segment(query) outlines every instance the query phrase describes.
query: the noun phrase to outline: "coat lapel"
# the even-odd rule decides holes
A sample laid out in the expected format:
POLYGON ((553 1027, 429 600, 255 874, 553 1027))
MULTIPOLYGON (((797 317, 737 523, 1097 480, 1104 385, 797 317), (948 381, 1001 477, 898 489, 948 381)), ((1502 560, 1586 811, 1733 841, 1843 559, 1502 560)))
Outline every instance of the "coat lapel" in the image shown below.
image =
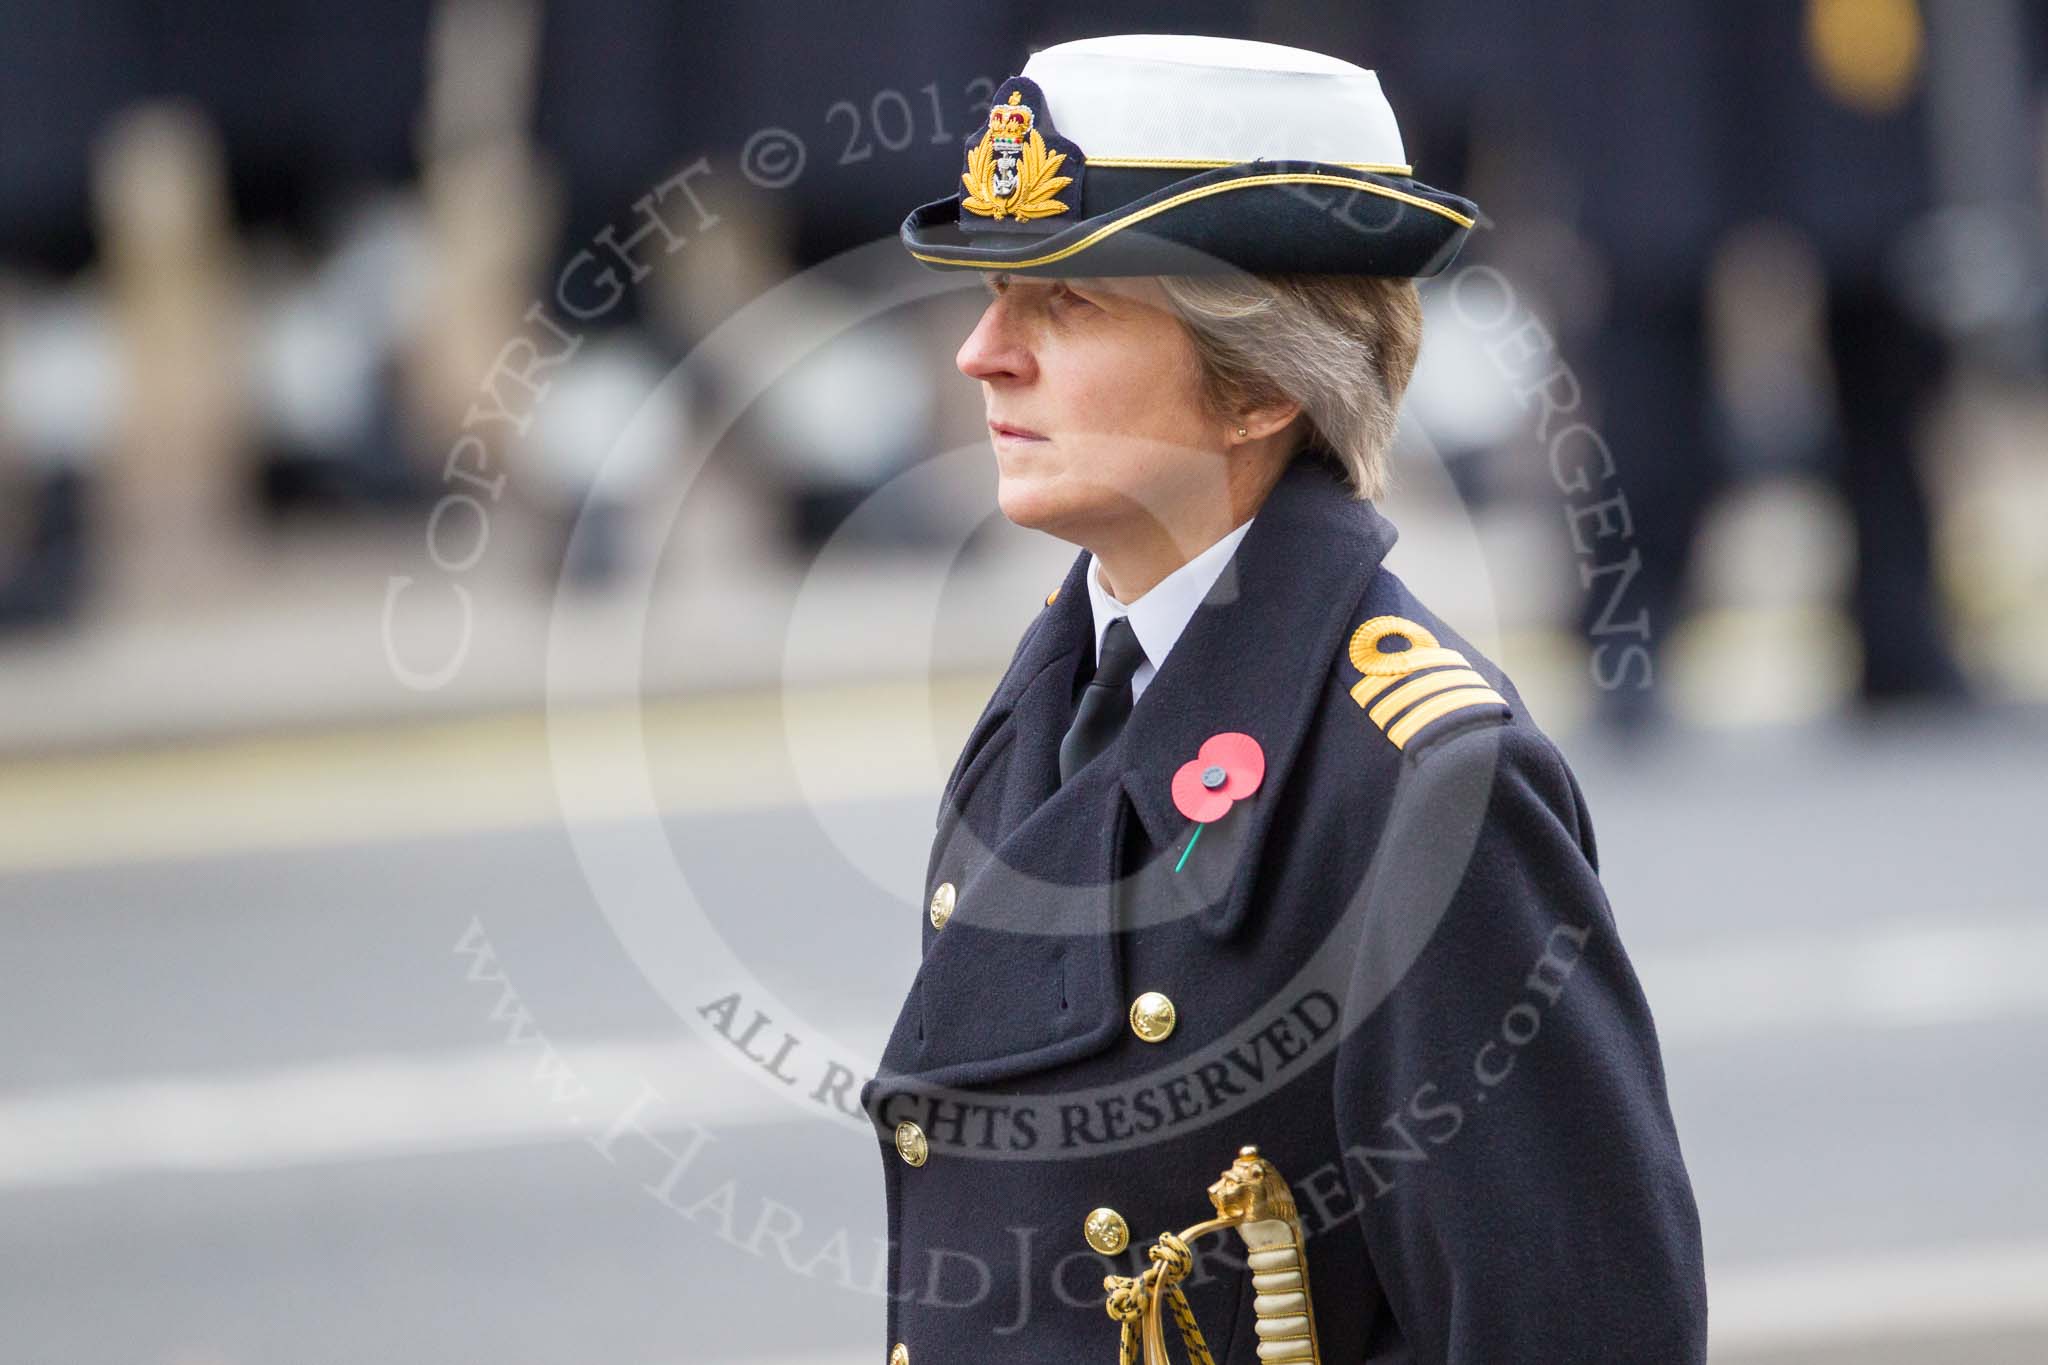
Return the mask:
POLYGON ((1396 530, 1370 503, 1354 499, 1340 479, 1316 458, 1295 461, 1270 494, 1247 535, 1133 712, 1122 740, 1123 783, 1155 848, 1184 850, 1195 826, 1175 808, 1169 787, 1174 774, 1212 734, 1239 730, 1257 739, 1266 759, 1266 773, 1258 790, 1206 829, 1179 872, 1160 875, 1172 900, 1169 913, 1195 914, 1206 932, 1226 938, 1243 925, 1252 896, 1256 860, 1293 764, 1324 695, 1323 683, 1345 639, 1354 605, 1398 536, 1396 530))
MULTIPOLYGON (((1090 1055, 1116 1036, 1122 1021, 1120 950, 1116 933, 1118 854, 1130 818, 1118 768, 1093 763, 1032 810, 960 884, 956 910, 944 930, 932 938, 917 979, 921 1033, 910 1069, 927 1082, 950 1085, 985 1084, 1090 1055)), ((1020 734, 1010 766, 1011 783, 1037 758, 1020 734)))
POLYGON ((1109 751, 1061 786, 1056 756, 1072 711, 1074 690, 1093 662, 1093 624, 1080 553, 975 726, 948 785, 933 865, 959 869, 958 906, 946 928, 931 939, 909 1005, 883 1062, 886 1071, 941 1085, 987 1084, 1090 1055, 1125 1027, 1118 929, 1185 914, 1220 938, 1242 926, 1251 900, 1257 856, 1358 596, 1396 537, 1392 526, 1316 461, 1303 459, 1287 471, 1109 751), (1268 765, 1260 789, 1208 828, 1179 874, 1157 856, 1182 848, 1194 828, 1172 803, 1170 779, 1209 736, 1231 729, 1253 735, 1268 765), (1143 867, 1125 866, 1124 851, 1138 829, 1153 851, 1143 867))
POLYGON ((884 1069, 936 1085, 985 1084, 1091 1053, 1111 1039, 1119 1018, 1114 886, 1126 807, 1119 766, 1098 762, 1063 787, 1058 780, 1058 747, 1071 716, 1074 691, 1093 662, 1093 623, 1083 576, 1088 558, 1083 553, 1032 628, 965 745, 942 804, 928 882, 949 875, 957 880, 957 906, 945 929, 931 938, 905 1013, 884 1059, 884 1069))
POLYGON ((962 810, 979 782, 990 775, 976 770, 983 760, 1022 736, 1042 739, 1048 726, 1058 724, 1049 749, 1042 744, 1022 746, 1030 753, 1021 764, 1014 753, 1005 760, 1004 793, 999 805, 1004 811, 1032 811, 1057 787, 1057 747, 1080 671, 1092 663, 1093 627, 1084 580, 1087 554, 1079 557, 1043 612, 1035 619, 1012 662, 968 736, 947 783, 938 813, 942 825, 949 810, 962 810))

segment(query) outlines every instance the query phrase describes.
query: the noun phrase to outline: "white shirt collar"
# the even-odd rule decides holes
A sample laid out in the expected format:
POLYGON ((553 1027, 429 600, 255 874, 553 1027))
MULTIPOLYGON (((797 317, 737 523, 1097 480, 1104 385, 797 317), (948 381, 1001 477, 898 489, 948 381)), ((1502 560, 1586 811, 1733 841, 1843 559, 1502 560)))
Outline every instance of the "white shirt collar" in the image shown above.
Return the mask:
POLYGON ((1092 554, 1085 577, 1094 621, 1096 658, 1099 662, 1103 636, 1112 619, 1126 615, 1146 659, 1132 675, 1133 699, 1141 695, 1214 585, 1254 520, 1249 519, 1168 575, 1135 601, 1125 605, 1111 596, 1098 579, 1098 563, 1092 554))

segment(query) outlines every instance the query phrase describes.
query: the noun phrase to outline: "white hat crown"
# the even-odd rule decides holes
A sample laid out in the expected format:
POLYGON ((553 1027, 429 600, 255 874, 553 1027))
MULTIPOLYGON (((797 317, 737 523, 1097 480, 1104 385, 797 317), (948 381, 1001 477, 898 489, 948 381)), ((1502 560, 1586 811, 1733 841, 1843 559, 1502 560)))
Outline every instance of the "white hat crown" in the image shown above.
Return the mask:
POLYGON ((953 191, 910 211, 898 232, 909 253, 930 268, 1115 276, 1238 272, 1423 277, 1442 272, 1479 220, 1475 203, 1415 179, 1398 125, 1375 72, 1322 53, 1260 42, 1190 35, 1134 34, 1061 43, 1033 54, 1020 73, 992 87, 987 125, 969 132, 953 191))
POLYGON ((1084 149, 1090 166, 1224 166, 1259 160, 1311 161, 1395 174, 1409 173, 1399 127, 1374 72, 1324 54, 1270 43, 1194 35, 1138 34, 1081 39, 1035 52, 1020 73, 1038 84, 1061 133, 1084 149))

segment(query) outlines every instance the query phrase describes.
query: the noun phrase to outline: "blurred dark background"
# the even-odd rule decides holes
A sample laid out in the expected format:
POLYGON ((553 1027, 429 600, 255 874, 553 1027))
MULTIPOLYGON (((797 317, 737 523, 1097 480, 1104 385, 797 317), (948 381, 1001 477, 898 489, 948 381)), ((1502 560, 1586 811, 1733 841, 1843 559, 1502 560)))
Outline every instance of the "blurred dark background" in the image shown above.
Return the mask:
MULTIPOLYGON (((690 421, 744 382, 695 373, 637 442, 615 440, 652 386, 742 304, 890 231, 907 207, 942 191, 977 98, 1034 47, 1104 29, 1106 16, 1080 6, 1007 5, 970 23, 940 5, 774 9, 622 3, 281 4, 263 11, 192 2, 9 7, 0 170, 0 632, 65 634, 262 591, 279 554, 307 567, 432 509, 460 438, 486 441, 524 557, 496 555, 481 569, 598 589, 661 542, 634 514, 678 468, 726 438, 690 421), (534 302, 579 345, 546 375, 554 412, 476 432, 463 419, 534 302), (784 133, 801 159, 752 165, 784 133)), ((2040 508, 2035 436, 2044 360, 2043 7, 2006 0, 1679 0, 1667 5, 1380 0, 1370 4, 1119 5, 1113 28, 1243 35, 1340 53, 1380 69, 1423 177, 1472 195, 1488 214, 1459 268, 1496 268, 1552 347, 1516 363, 1564 365, 1609 453, 1605 484, 1626 494, 1625 568, 1589 563, 1554 531, 1551 601, 1497 606, 1512 630, 1560 630, 1588 654, 1586 710, 1628 735, 1667 719, 1707 628, 1799 631, 1828 641, 1826 707, 2040 694, 2038 547, 2014 507, 2040 508), (1712 547, 1774 509, 1790 524, 1786 575, 1712 547)), ((882 482, 963 434, 943 343, 899 325, 768 387, 731 432, 749 523, 782 552, 815 551, 882 482), (861 420, 814 420, 839 393, 881 395, 861 420)), ((1531 396, 1437 282, 1430 368, 1410 405, 1411 430, 1479 516, 1547 498, 1531 396)), ((915 545, 918 518, 897 516, 876 533, 915 545)), ((831 288, 885 289, 867 264, 831 288)))

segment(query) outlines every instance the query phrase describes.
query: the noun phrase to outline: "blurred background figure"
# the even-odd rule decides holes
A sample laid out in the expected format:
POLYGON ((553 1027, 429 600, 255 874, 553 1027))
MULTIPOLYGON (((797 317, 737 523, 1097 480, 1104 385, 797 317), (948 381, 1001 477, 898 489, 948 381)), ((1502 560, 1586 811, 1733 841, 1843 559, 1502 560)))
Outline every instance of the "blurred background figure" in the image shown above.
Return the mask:
MULTIPOLYGON (((694 1361, 826 1365, 872 1359, 886 1241, 869 1137, 820 1090, 761 1081, 762 1056, 871 1065, 915 967, 927 824, 948 763, 1068 555, 996 515, 981 396, 952 363, 983 304, 977 281, 922 271, 895 244, 902 214, 957 182, 962 143, 1032 47, 1107 32, 1206 32, 1316 48, 1379 69, 1420 175, 1474 197, 1487 219, 1455 267, 1423 288, 1427 336, 1396 452, 1393 568, 1505 667, 1586 785, 1611 900, 1654 1009, 1707 1238, 1717 1361, 1780 1365, 2048 1359, 2048 1192, 2034 1171, 2048 1108, 2048 929, 2033 861, 2048 746, 2047 7, 2029 0, 1453 0, 690 6, 643 0, 282 0, 254 9, 201 0, 0 1, 0 1021, 20 1044, 0 1059, 0 1365, 694 1361), (740 989, 726 1013, 751 1044, 703 1027, 707 1000, 740 989)), ((1049 1247, 1067 1290, 1103 1271, 1049 1247)))
POLYGON ((1596 658, 1606 637, 1628 637, 1638 666, 1595 677, 1601 716, 1628 730, 1656 717, 1681 620, 1695 599, 1699 543, 1715 498, 1734 480, 1795 472, 1826 477, 1846 510, 1854 700, 1963 700, 1968 694, 1936 550, 1936 466, 1955 460, 1959 431, 1935 421, 1962 360, 1978 379, 2006 387, 2040 382, 2048 272, 2044 265, 2041 95, 2048 31, 2039 6, 1875 0, 1640 6, 1581 0, 1543 9, 1469 1, 1376 7, 1397 97, 1406 81, 1422 108, 1427 150, 1470 165, 1475 192, 1505 229, 1487 250, 1559 326, 1611 458, 1602 483, 1625 498, 1626 552, 1588 581, 1578 626, 1596 658))
POLYGON ((252 530, 247 514, 397 501, 421 486, 400 445, 391 363, 411 242, 400 195, 415 179, 414 133, 425 70, 426 12, 415 4, 369 4, 349 11, 286 3, 256 19, 204 1, 112 2, 66 7, 8 6, 4 62, 8 129, 0 182, 0 337, 0 445, 23 515, 0 599, 0 622, 60 622, 79 612, 92 585, 134 602, 173 602, 210 578, 201 563, 252 530))
MULTIPOLYGON (((0 463, 12 494, 0 554, 0 627, 75 620, 96 581, 118 621, 246 592, 281 552, 306 565, 402 534, 451 485, 450 454, 518 476, 492 490, 511 548, 480 569, 596 590, 659 554, 664 531, 644 514, 718 446, 745 543, 811 551, 845 528, 905 545, 942 539, 957 506, 911 504, 848 523, 849 514, 934 447, 977 438, 936 334, 884 309, 754 394, 745 374, 713 374, 705 339, 774 286, 858 314, 866 286, 813 268, 864 242, 941 177, 996 57, 1091 29, 1094 15, 1071 7, 1014 7, 969 33, 933 4, 797 28, 752 10, 707 18, 655 4, 453 0, 231 18, 200 0, 100 4, 53 15, 25 6, 6 54, 16 106, 0 184, 0 463), (832 94, 852 51, 877 90, 862 101, 832 94), (684 384, 661 379, 695 354, 684 384)), ((1493 0, 1245 11, 1130 4, 1120 21, 1377 51, 1421 160, 1466 183, 1504 231, 1476 237, 1464 268, 1496 267, 1541 328, 1598 435, 1611 513, 1578 505, 1549 539, 1563 596, 1502 606, 1511 632, 1575 631, 1587 656, 1585 702, 1626 732, 1714 688, 1683 681, 1747 630, 1803 632, 1853 702, 1969 695, 1962 628, 1976 630, 1978 691, 2011 692, 2010 648, 1959 615, 1957 562, 1997 577, 2011 556, 1956 551, 1981 413, 2020 411, 2043 367, 2042 17, 2017 1, 1846 0, 1641 7, 1577 0, 1539 15, 1493 0), (1801 599, 1800 625, 1721 610, 1772 576, 1751 542, 1723 575, 1726 506, 1779 508, 1812 539, 1777 554, 1839 569, 1784 565, 1775 606, 1801 599), (1845 602, 1839 628, 1812 598, 1845 602)), ((1472 335, 1438 288, 1410 423, 1478 516, 1555 501, 1530 457, 1532 390, 1505 381, 1502 346, 1472 335)))

